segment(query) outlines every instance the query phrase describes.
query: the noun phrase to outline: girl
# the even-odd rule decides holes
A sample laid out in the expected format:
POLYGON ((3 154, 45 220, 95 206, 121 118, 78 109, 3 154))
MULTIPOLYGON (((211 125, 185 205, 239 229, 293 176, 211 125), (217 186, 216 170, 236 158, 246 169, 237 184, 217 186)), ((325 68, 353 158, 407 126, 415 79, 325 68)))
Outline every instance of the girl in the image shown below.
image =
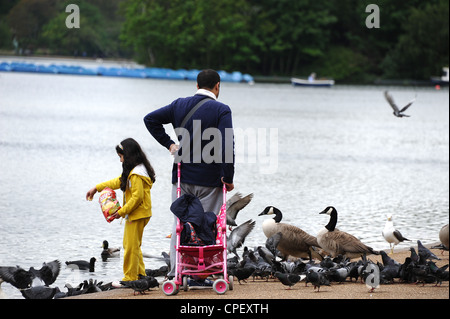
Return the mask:
POLYGON ((155 180, 155 173, 145 154, 138 143, 132 137, 124 140, 116 146, 116 150, 122 164, 123 170, 121 176, 97 185, 88 191, 86 195, 86 200, 91 200, 96 192, 99 192, 108 187, 112 189, 120 189, 124 192, 123 205, 113 216, 117 217, 123 217, 126 219, 123 242, 124 252, 124 260, 123 267, 124 277, 121 281, 130 281, 137 280, 140 275, 145 275, 145 268, 141 248, 142 239, 144 228, 152 215, 151 208, 151 197, 150 190, 155 180))

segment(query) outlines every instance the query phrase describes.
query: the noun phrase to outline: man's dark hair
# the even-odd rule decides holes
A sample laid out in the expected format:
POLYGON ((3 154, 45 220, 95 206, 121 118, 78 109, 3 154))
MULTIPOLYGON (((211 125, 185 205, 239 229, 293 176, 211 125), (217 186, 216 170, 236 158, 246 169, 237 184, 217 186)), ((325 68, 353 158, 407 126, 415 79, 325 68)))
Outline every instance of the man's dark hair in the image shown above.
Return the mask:
POLYGON ((200 89, 203 88, 213 89, 215 85, 219 82, 220 82, 220 76, 215 70, 209 69, 205 69, 207 70, 203 70, 198 74, 197 79, 197 83, 200 89))

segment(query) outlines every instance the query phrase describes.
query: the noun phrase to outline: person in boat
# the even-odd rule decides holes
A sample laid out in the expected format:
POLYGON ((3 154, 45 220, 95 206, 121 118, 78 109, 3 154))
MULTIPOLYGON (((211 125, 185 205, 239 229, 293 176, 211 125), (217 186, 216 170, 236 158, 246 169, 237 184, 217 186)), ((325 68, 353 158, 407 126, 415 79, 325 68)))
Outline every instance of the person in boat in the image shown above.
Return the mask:
POLYGON ((314 82, 316 78, 316 72, 315 74, 314 72, 310 74, 308 78, 309 83, 310 82, 314 82))

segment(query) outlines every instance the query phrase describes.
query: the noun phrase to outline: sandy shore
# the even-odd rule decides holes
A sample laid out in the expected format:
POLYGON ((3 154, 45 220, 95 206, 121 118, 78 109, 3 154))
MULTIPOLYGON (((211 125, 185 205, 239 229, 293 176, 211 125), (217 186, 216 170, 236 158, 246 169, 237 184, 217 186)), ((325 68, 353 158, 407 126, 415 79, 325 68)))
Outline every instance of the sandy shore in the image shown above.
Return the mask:
MULTIPOLYGON (((364 283, 356 282, 332 283, 331 286, 322 286, 319 293, 309 283, 306 287, 304 282, 297 283, 290 291, 278 281, 270 278, 269 281, 248 279, 247 283, 240 284, 235 280, 233 290, 229 290, 223 295, 218 295, 211 289, 192 289, 186 292, 182 290, 175 296, 166 296, 160 288, 154 288, 143 295, 138 294, 134 295, 132 289, 116 289, 109 291, 66 298, 63 299, 155 299, 173 300, 186 299, 192 300, 199 299, 216 299, 225 300, 229 299, 240 300, 267 300, 280 299, 284 300, 291 299, 384 299, 449 299, 449 282, 443 282, 441 286, 436 286, 433 284, 408 284, 396 282, 393 284, 386 284, 382 285, 372 293, 369 293, 369 289, 364 283)), ((442 259, 435 263, 440 267, 449 263, 449 251, 443 253, 439 250, 433 249, 432 251, 442 259)), ((402 263, 404 262, 405 258, 410 256, 410 252, 408 251, 396 251, 390 257, 402 263)), ((367 257, 374 261, 381 261, 381 256, 372 255, 367 257)))

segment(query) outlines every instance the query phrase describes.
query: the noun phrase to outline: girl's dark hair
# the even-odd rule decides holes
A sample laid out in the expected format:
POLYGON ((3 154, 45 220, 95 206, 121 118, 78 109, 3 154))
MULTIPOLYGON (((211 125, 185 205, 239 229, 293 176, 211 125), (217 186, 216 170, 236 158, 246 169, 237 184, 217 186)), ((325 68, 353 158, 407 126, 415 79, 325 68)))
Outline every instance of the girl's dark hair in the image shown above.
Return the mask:
POLYGON ((153 168, 147 158, 145 154, 139 144, 132 138, 128 138, 123 140, 120 144, 116 146, 116 150, 118 154, 122 154, 124 159, 122 165, 123 169, 121 177, 121 182, 120 188, 123 192, 126 190, 129 173, 139 164, 143 164, 145 167, 149 176, 153 183, 155 182, 155 173, 153 168))

